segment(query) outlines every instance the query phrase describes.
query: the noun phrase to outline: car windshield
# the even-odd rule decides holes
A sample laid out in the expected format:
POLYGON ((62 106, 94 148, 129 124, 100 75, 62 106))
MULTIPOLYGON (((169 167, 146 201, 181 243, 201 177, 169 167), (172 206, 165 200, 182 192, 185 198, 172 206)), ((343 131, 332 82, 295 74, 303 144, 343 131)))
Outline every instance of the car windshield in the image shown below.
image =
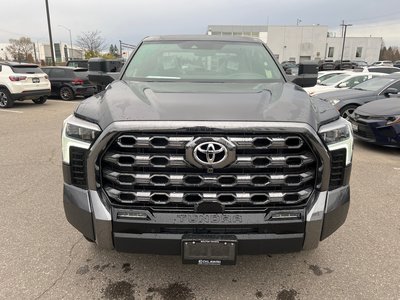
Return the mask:
POLYGON ((331 77, 323 81, 321 81, 320 85, 331 86, 335 85, 341 81, 349 76, 348 74, 340 74, 331 77))
POLYGON ((387 78, 384 76, 380 77, 376 77, 359 84, 353 87, 352 89, 370 91, 378 91, 382 89, 388 85, 389 84, 395 81, 395 79, 391 78, 387 78))
POLYGON ((261 43, 213 41, 169 41, 167 42, 146 42, 141 45, 127 67, 122 80, 155 81, 185 81, 198 82, 259 81, 263 82, 268 81, 283 81, 283 78, 275 62, 269 53, 261 43))
POLYGON ((78 70, 74 70, 74 73, 76 77, 81 78, 87 78, 88 76, 88 70, 86 69, 80 69, 78 70))

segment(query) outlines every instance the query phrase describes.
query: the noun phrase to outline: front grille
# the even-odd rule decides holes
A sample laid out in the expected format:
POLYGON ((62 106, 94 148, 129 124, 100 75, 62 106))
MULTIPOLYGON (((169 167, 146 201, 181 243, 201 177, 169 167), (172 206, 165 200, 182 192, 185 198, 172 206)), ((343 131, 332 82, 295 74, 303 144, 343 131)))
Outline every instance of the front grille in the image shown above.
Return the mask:
POLYGON ((331 158, 331 169, 330 186, 330 190, 332 190, 341 187, 343 184, 345 171, 346 159, 346 149, 338 149, 340 150, 335 150, 330 152, 331 158))
POLYGON ((193 210, 210 202, 220 204, 225 210, 242 208, 261 209, 276 205, 297 205, 306 202, 316 185, 317 160, 303 136, 294 134, 250 133, 238 133, 206 132, 198 130, 200 132, 180 133, 164 133, 160 132, 144 133, 122 133, 114 140, 102 157, 101 162, 101 184, 112 204, 120 206, 193 210), (234 144, 236 149, 236 158, 233 163, 223 168, 209 170, 191 165, 186 158, 187 143, 199 138, 216 138, 222 137, 234 144))
POLYGON ((86 150, 79 148, 74 147, 70 147, 70 162, 71 182, 72 184, 79 187, 84 188, 87 186, 86 177, 86 154, 87 154, 86 150))

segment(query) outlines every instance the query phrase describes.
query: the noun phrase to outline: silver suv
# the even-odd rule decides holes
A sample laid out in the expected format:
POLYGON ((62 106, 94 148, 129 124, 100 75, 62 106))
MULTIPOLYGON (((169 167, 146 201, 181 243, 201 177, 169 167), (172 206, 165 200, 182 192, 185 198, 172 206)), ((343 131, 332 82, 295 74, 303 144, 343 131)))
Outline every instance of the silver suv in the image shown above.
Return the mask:
POLYGON ((8 108, 12 107, 15 101, 21 101, 31 99, 34 103, 39 104, 45 103, 51 91, 51 85, 47 75, 42 71, 38 65, 32 64, 24 64, 9 62, 0 62, 0 108, 8 108))

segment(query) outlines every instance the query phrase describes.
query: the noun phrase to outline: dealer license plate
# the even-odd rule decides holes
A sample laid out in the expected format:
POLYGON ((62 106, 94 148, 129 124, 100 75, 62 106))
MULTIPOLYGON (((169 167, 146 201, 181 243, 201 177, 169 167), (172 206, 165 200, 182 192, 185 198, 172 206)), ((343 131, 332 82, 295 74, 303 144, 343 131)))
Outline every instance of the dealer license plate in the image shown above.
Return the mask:
POLYGON ((237 240, 235 236, 217 235, 185 235, 182 240, 182 260, 184 264, 213 265, 233 265, 236 263, 237 251, 237 240))

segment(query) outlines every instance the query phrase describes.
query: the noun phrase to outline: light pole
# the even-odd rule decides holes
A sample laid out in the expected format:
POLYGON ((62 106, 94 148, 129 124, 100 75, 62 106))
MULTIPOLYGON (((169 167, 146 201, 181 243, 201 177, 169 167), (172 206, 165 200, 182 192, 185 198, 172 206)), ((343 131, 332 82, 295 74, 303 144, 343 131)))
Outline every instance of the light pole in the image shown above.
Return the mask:
POLYGON ((58 26, 63 28, 69 31, 70 41, 70 49, 71 49, 70 53, 71 51, 70 55, 69 60, 72 60, 73 56, 72 58, 73 54, 72 41, 72 36, 71 29, 67 28, 67 27, 62 25, 58 25, 58 26))
POLYGON ((55 64, 55 58, 53 44, 51 28, 50 16, 49 9, 48 0, 45 0, 46 8, 47 17, 48 27, 49 34, 50 46, 52 62, 53 67, 55 64))
POLYGON ((345 43, 347 28, 348 26, 352 26, 352 24, 344 24, 344 20, 342 24, 341 25, 343 30, 344 27, 343 42, 341 55, 340 64, 340 68, 342 68, 342 64, 344 52, 345 43))

